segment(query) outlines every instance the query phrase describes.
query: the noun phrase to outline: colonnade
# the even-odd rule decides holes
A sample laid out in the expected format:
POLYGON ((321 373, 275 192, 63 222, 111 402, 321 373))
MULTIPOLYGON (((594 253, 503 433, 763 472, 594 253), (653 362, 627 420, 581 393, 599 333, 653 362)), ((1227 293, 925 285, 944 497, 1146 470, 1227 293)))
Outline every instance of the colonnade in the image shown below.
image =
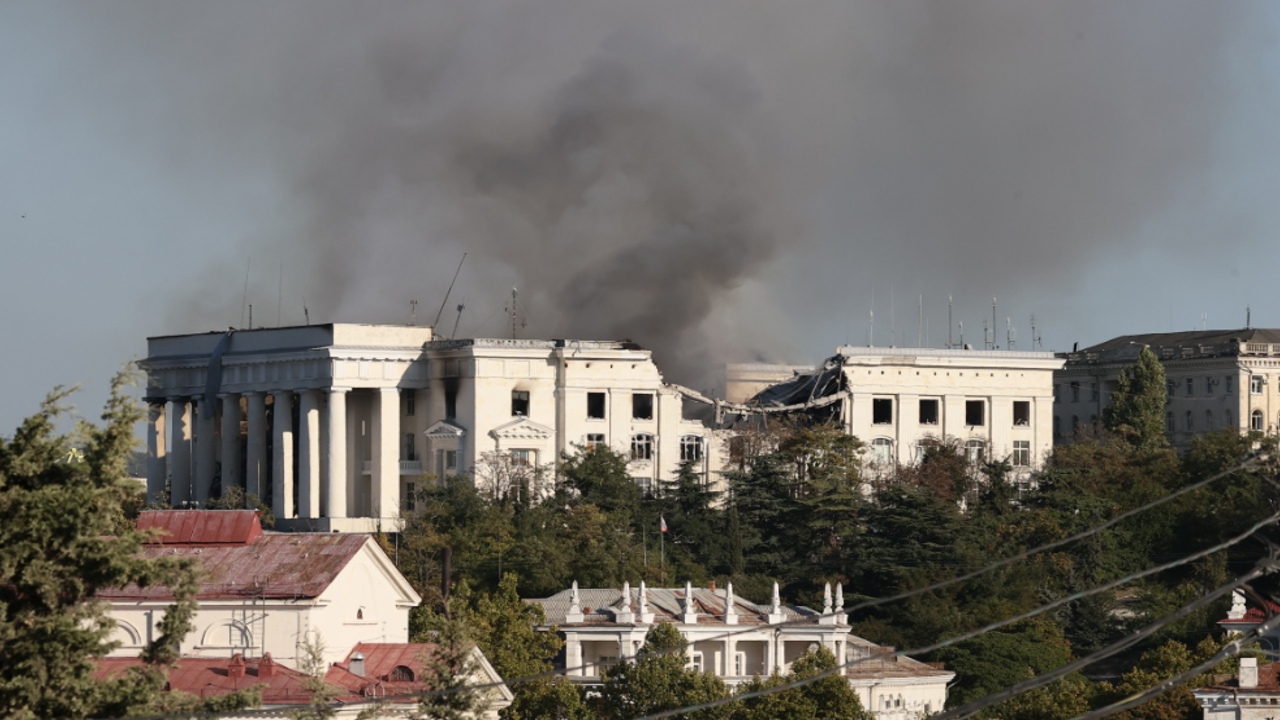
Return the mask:
MULTIPOLYGON (((222 488, 239 487, 246 493, 266 498, 269 484, 273 514, 282 519, 346 518, 359 500, 354 480, 362 475, 363 462, 353 471, 349 449, 351 439, 348 427, 348 386, 218 393, 216 407, 210 409, 204 395, 148 398, 148 500, 158 501, 168 485, 170 506, 177 508, 187 503, 202 504, 210 499, 220 462, 222 488), (242 397, 245 443, 241 447, 242 397), (272 412, 267 412, 267 395, 271 397, 272 412)), ((399 459, 400 404, 398 387, 372 389, 369 517, 392 517, 398 512, 400 468, 399 459)))

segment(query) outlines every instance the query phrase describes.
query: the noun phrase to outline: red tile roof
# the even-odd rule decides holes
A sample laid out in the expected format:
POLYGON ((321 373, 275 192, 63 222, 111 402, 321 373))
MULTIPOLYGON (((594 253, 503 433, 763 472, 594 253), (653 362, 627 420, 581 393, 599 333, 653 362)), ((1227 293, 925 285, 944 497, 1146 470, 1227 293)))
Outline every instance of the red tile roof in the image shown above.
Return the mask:
MULTIPOLYGON (((229 668, 237 659, 213 658, 182 658, 167 673, 167 689, 186 692, 202 697, 214 697, 261 686, 264 705, 307 704, 312 697, 302 682, 307 676, 301 672, 273 662, 268 655, 261 659, 251 659, 244 662, 244 674, 239 677, 232 677, 229 668)), ((143 662, 137 658, 107 658, 97 660, 96 677, 102 680, 118 677, 132 667, 139 667, 143 662)))
MULTIPOLYGON (((196 560, 201 569, 197 599, 242 598, 313 598, 322 594, 370 538, 363 534, 319 533, 261 535, 249 544, 205 545, 152 545, 144 547, 142 554, 145 558, 182 557, 196 560)), ((99 597, 117 600, 164 600, 172 598, 172 592, 161 586, 144 588, 130 587, 100 591, 99 597)))
POLYGON ((178 544, 249 544, 264 534, 257 510, 164 510, 160 511, 145 511, 140 514, 136 528, 141 531, 159 530, 157 537, 147 544, 173 545, 178 544))

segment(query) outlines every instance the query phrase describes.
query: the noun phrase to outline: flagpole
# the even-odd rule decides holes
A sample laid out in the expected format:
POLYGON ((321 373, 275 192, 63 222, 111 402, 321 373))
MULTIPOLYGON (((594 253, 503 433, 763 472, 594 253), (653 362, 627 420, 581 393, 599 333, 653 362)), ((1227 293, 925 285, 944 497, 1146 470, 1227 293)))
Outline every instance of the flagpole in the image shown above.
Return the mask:
POLYGON ((664 588, 666 584, 665 581, 665 520, 660 517, 660 521, 662 524, 662 532, 660 532, 661 575, 661 581, 664 588))

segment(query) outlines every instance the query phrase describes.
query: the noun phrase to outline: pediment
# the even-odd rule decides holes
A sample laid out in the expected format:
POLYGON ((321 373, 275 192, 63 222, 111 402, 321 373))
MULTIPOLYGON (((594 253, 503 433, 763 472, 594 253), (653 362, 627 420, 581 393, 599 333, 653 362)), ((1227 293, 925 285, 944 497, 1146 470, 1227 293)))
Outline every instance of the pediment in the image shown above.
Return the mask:
POLYGON ((525 418, 520 418, 495 428, 489 432, 490 436, 498 440, 517 439, 523 439, 546 440, 554 437, 554 431, 549 427, 525 418))
POLYGON ((452 439, 461 438, 466 435, 466 430, 458 425, 446 420, 441 420, 431 425, 424 433, 427 438, 434 439, 452 439))

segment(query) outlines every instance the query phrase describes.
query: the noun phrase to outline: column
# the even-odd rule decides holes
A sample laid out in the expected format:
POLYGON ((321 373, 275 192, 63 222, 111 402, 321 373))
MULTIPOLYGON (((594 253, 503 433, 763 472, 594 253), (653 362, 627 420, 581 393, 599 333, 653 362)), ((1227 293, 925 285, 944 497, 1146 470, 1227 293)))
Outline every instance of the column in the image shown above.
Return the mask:
POLYGON ((736 668, 736 652, 737 636, 731 635, 724 640, 723 652, 725 657, 722 676, 727 677, 737 675, 736 668))
POLYGON ((148 415, 147 438, 148 449, 147 464, 147 503, 158 503, 160 497, 164 492, 167 479, 167 452, 165 414, 164 402, 148 402, 148 415))
POLYGON ((293 496, 293 459, 292 392, 287 390, 281 390, 272 392, 274 398, 273 419, 274 446, 273 461, 273 496, 272 509, 277 519, 286 519, 294 517, 293 496))
POLYGON ((565 648, 566 652, 566 675, 573 677, 581 676, 585 673, 581 668, 583 663, 582 648, 581 642, 575 633, 566 636, 565 648))
POLYGON ((260 500, 265 497, 266 443, 267 432, 265 414, 265 396, 263 392, 256 391, 247 393, 245 488, 246 495, 254 495, 260 500))
POLYGON ((320 514, 320 445, 318 396, 315 390, 305 390, 299 393, 299 403, 298 480, 299 484, 298 501, 298 515, 302 518, 318 518, 320 514))
POLYGON ((216 425, 216 401, 209 402, 203 394, 198 402, 194 403, 197 423, 195 441, 196 469, 193 499, 202 504, 210 498, 216 467, 217 436, 216 425))
POLYGON ((375 400, 372 416, 371 517, 389 518, 398 516, 399 486, 399 420, 400 406, 398 389, 392 388, 378 388, 374 395, 375 400))
POLYGON ((346 404, 348 388, 330 388, 328 400, 328 411, 326 419, 327 443, 326 469, 327 473, 327 505, 324 516, 332 518, 347 518, 347 486, 348 470, 347 459, 346 404))
POLYGON ((224 498, 228 489, 232 487, 243 487, 243 479, 241 470, 239 441, 240 435, 240 396, 236 394, 219 394, 221 409, 221 488, 224 498))
POLYGON ((175 397, 169 399, 172 424, 172 446, 170 472, 171 477, 170 506, 178 509, 191 499, 191 446, 191 418, 190 405, 185 398, 175 397))

